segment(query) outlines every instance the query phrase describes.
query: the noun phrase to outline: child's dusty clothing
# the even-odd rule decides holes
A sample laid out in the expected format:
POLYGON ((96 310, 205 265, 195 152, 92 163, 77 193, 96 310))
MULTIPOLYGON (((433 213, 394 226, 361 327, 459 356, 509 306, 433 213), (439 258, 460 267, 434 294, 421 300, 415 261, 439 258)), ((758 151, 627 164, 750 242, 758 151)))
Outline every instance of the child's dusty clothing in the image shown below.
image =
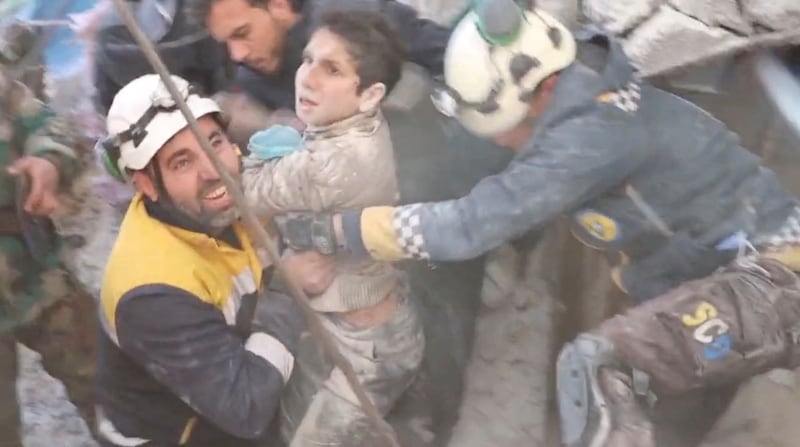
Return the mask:
MULTIPOLYGON (((360 114, 326 127, 305 129, 302 148, 276 159, 264 160, 252 155, 244 159, 243 184, 248 203, 260 216, 267 217, 293 210, 338 211, 346 209, 397 203, 398 195, 394 156, 388 126, 380 111, 360 114)), ((338 340, 344 355, 353 363, 360 382, 365 385, 372 400, 384 414, 389 411, 413 378, 422 360, 424 348, 424 336, 418 314, 410 301, 400 272, 389 263, 352 258, 346 255, 336 255, 337 278, 325 292, 310 299, 311 306, 323 315, 325 324, 338 340), (397 308, 388 320, 371 327, 356 327, 341 319, 349 312, 375 306, 388 298, 397 300, 397 308)), ((294 437, 291 446, 303 446, 323 438, 329 446, 347 446, 361 436, 362 415, 349 394, 340 372, 319 358, 310 341, 298 354, 296 371, 287 386, 281 413, 287 442, 291 440, 295 429, 302 427, 303 436, 294 437), (332 405, 339 409, 350 408, 332 431, 328 423, 321 427, 318 411, 332 405)))
MULTIPOLYGON (((367 114, 360 114, 323 128, 309 128, 304 132, 304 148, 274 160, 267 161, 247 156, 244 161, 243 184, 248 203, 260 216, 270 216, 292 210, 334 211, 378 205, 389 205, 397 202, 398 196, 394 158, 388 126, 380 111, 367 114)), ((369 307, 383 300, 397 288, 398 271, 389 263, 355 259, 340 254, 337 258, 337 278, 327 291, 311 299, 311 306, 319 312, 345 312, 369 307)))
MULTIPOLYGON (((366 446, 383 445, 385 441, 364 417, 357 400, 340 370, 331 367, 315 339, 307 337, 299 344, 295 372, 285 390, 281 403, 281 435, 291 447, 346 446, 366 446)), ((336 317, 322 319, 325 327, 338 341, 343 356, 351 363, 367 395, 384 417, 414 380, 423 356, 424 336, 414 303, 407 299, 405 289, 400 292, 397 309, 388 322, 368 328, 357 328, 336 317)))

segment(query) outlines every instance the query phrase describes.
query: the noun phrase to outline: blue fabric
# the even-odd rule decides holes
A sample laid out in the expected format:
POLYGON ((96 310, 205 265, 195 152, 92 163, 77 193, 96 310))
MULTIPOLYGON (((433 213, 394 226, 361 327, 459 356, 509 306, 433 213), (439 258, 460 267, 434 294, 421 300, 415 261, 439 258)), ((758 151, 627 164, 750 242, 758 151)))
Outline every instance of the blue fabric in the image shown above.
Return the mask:
POLYGON ((303 144, 303 140, 301 134, 295 129, 289 126, 281 125, 274 125, 267 129, 257 132, 251 136, 248 146, 249 153, 260 159, 267 160, 282 157, 301 148, 303 144))
MULTIPOLYGON (((45 60, 48 68, 56 73, 63 74, 80 66, 78 62, 83 59, 86 48, 85 43, 79 40, 72 30, 64 26, 60 26, 55 29, 48 31, 52 33, 49 37, 44 53, 45 60)), ((79 13, 88 10, 96 4, 98 0, 50 0, 46 1, 41 0, 30 2, 21 10, 16 13, 15 17, 22 20, 56 20, 65 19, 67 14, 79 13)))

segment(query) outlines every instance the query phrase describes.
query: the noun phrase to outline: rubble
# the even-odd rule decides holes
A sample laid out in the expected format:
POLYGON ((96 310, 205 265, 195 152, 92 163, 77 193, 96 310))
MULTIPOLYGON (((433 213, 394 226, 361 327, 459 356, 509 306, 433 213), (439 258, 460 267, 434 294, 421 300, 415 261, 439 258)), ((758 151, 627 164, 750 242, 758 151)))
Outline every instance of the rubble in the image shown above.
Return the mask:
POLYGON ((74 406, 67 400, 66 393, 62 384, 42 370, 39 354, 21 345, 17 345, 19 360, 19 378, 17 382, 18 396, 21 409, 23 440, 25 447, 52 447, 57 445, 71 447, 98 447, 91 438, 85 423, 74 406))
POLYGON ((796 0, 750 0, 741 2, 746 16, 755 22, 770 30, 781 31, 796 30, 799 34, 800 24, 800 3, 796 0))
POLYGON ((649 17, 664 0, 588 0, 583 3, 583 14, 593 23, 614 34, 623 34, 628 31, 637 26, 649 17))
POLYGON ((735 33, 750 34, 753 32, 753 26, 743 15, 737 0, 669 0, 669 5, 684 14, 688 16, 696 19, 708 26, 712 27, 717 26, 728 29, 735 33))
POLYGON ((658 11, 634 30, 630 34, 623 42, 624 49, 644 75, 660 72, 675 66, 694 61, 698 48, 708 49, 745 42, 745 38, 737 36, 721 27, 710 27, 696 19, 688 16, 667 5, 662 5, 658 11))

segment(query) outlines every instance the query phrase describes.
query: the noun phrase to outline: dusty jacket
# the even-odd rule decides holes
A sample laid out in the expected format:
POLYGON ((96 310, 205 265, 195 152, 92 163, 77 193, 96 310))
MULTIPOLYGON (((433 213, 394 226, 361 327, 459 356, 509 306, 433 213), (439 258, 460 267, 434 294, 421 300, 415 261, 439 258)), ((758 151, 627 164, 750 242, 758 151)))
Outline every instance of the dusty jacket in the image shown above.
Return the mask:
MULTIPOLYGON (((381 112, 360 114, 327 127, 307 129, 304 135, 304 148, 276 160, 264 161, 248 156, 244 163, 243 182, 248 203, 262 216, 269 216, 292 210, 339 211, 349 208, 393 204, 397 202, 398 196, 394 159, 389 129, 381 112)), ((311 300, 312 307, 321 312, 343 312, 371 306, 385 298, 397 284, 397 272, 389 263, 361 260, 340 254, 337 259, 338 277, 325 293, 311 300)))
POLYGON ((415 257, 437 260, 455 260, 472 258, 526 231, 542 226, 564 213, 572 217, 576 234, 586 243, 611 253, 619 253, 615 280, 639 300, 651 298, 687 280, 708 275, 733 256, 723 243, 740 231, 754 240, 776 232, 796 207, 796 199, 783 189, 774 173, 761 166, 758 158, 740 146, 738 138, 725 125, 689 102, 641 82, 618 44, 602 35, 581 45, 581 60, 562 72, 550 105, 537 124, 531 139, 504 171, 481 181, 467 196, 456 200, 345 214, 344 224, 348 242, 363 243, 363 248, 382 260, 415 257))

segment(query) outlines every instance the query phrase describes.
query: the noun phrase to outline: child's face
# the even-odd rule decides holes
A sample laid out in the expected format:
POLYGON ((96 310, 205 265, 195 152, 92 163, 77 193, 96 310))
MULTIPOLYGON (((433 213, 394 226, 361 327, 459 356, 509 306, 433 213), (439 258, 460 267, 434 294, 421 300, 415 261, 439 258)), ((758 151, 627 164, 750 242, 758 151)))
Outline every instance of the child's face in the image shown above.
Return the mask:
POLYGON ((308 125, 322 126, 330 124, 352 116, 358 112, 363 98, 356 92, 360 82, 355 63, 347 50, 347 44, 342 38, 326 29, 322 28, 314 32, 304 51, 303 61, 296 73, 295 84, 296 88, 295 107, 297 116, 308 125))

